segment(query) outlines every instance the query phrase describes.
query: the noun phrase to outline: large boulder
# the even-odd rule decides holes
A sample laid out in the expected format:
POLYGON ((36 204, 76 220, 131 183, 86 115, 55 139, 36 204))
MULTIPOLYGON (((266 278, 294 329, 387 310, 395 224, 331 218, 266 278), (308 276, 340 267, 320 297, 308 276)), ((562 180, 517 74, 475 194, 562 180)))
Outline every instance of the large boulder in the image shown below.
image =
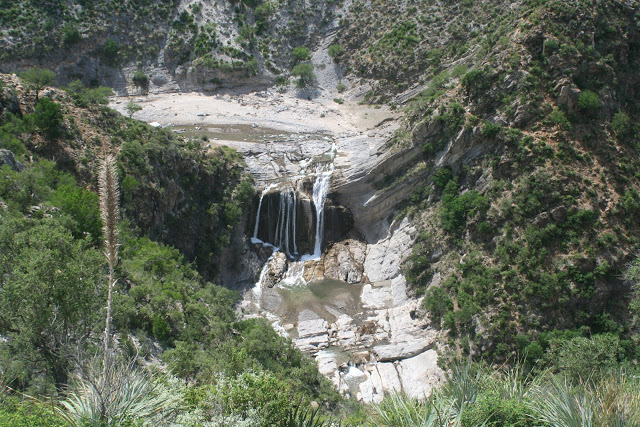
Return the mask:
POLYGON ((364 268, 364 262, 366 255, 366 243, 353 239, 349 239, 332 245, 324 256, 324 277, 332 279, 345 281, 352 284, 361 282, 363 278, 364 268))

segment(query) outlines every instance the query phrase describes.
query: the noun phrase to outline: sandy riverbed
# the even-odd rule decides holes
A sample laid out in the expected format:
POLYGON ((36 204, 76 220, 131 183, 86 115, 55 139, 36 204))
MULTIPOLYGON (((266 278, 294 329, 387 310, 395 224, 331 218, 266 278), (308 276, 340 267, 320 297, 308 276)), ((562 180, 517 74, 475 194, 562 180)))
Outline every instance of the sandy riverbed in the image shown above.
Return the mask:
POLYGON ((362 132, 367 131, 386 118, 396 115, 385 107, 377 109, 363 105, 341 104, 325 99, 313 100, 301 99, 290 93, 278 93, 270 90, 245 94, 234 94, 172 93, 143 96, 117 97, 112 99, 110 106, 126 115, 126 106, 129 101, 133 101, 143 107, 141 111, 134 114, 134 118, 150 123, 158 123, 163 126, 172 125, 185 125, 208 126, 223 124, 250 124, 290 132, 303 132, 307 133, 326 132, 337 134, 344 132, 362 132))

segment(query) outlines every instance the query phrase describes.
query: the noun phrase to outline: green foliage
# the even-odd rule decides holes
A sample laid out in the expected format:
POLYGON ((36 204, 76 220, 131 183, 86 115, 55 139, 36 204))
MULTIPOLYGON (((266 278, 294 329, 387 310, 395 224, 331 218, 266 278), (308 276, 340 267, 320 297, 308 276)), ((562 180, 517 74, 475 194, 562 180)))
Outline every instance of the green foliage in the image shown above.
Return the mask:
POLYGON ((44 98, 39 100, 35 107, 35 111, 33 115, 33 120, 36 126, 47 136, 53 138, 57 137, 60 133, 60 128, 63 121, 63 114, 60 105, 48 98, 44 98))
MULTIPOLYGON (((5 345, 10 357, 22 361, 23 368, 34 374, 44 369, 58 385, 66 383, 66 374, 70 366, 70 356, 75 351, 73 347, 87 339, 100 316, 102 304, 102 266, 103 258, 99 251, 88 247, 87 242, 74 239, 71 233, 52 219, 32 221, 18 219, 0 222, 0 251, 1 279, 0 308, 1 313, 0 334, 10 339, 5 345)), ((20 377, 22 373, 12 372, 5 375, 20 377)))
POLYGON ((60 425, 60 421, 55 415, 52 407, 34 402, 26 399, 22 400, 14 396, 6 395, 2 395, 0 390, 0 426, 5 427, 56 427, 60 425))
POLYGON ((313 72, 313 65, 308 63, 303 63, 295 66, 291 71, 291 75, 299 77, 297 85, 299 88, 303 88, 307 86, 312 84, 315 80, 315 75, 313 72))
POLYGON ((296 62, 300 62, 309 60, 311 57, 310 53, 309 48, 305 47, 295 47, 292 52, 293 57, 296 62))
POLYGON ((484 214, 487 210, 490 204, 488 198, 483 196, 476 190, 471 190, 459 195, 457 193, 457 185, 452 180, 445 189, 442 199, 442 208, 440 216, 441 218, 443 229, 453 233, 460 233, 465 226, 467 219, 477 214, 484 214))
POLYGON ((282 423, 295 408, 295 402, 294 393, 289 382, 278 378, 274 374, 267 372, 244 372, 235 377, 218 377, 213 385, 211 395, 212 403, 221 408, 223 414, 240 416, 244 418, 253 412, 258 414, 261 419, 260 425, 269 426, 282 425, 282 423))
POLYGON ((629 116, 625 113, 619 110, 613 117, 610 125, 611 129, 615 132, 616 136, 622 140, 631 139, 635 137, 637 133, 637 126, 634 126, 629 116))
POLYGON ((453 311, 453 302, 451 298, 443 288, 439 287, 430 287, 426 293, 423 302, 423 307, 429 312, 432 319, 438 322, 440 322, 443 316, 448 312, 453 311))
POLYGON ((590 338, 582 337, 576 337, 565 341, 561 341, 549 350, 549 357, 553 365, 560 369, 568 375, 578 379, 586 379, 592 377, 597 370, 603 369, 607 370, 616 368, 623 358, 624 352, 618 337, 611 334, 597 334, 590 338))
POLYGON ((125 106, 126 110, 129 115, 129 119, 133 117, 131 116, 137 112, 142 110, 142 106, 132 101, 131 101, 125 106))
POLYGON ((467 90, 467 94, 478 93, 483 90, 487 88, 490 83, 488 76, 488 71, 484 69, 480 69, 474 68, 466 73, 462 78, 461 81, 462 86, 467 90))
POLYGON ((329 56, 335 59, 340 56, 344 53, 344 49, 341 45, 337 44, 334 44, 329 46, 328 51, 329 56))
POLYGON ((489 122, 485 123, 482 129, 482 136, 488 139, 495 139, 500 133, 502 129, 501 125, 494 123, 489 122))
POLYGON ((71 24, 66 24, 62 29, 62 41, 64 46, 69 47, 81 41, 81 36, 79 30, 71 24))
POLYGON ((20 73, 21 79, 25 82, 26 86, 31 90, 35 91, 36 95, 36 102, 39 98, 39 92, 45 87, 52 84, 54 82, 56 75, 53 71, 45 69, 37 68, 33 68, 20 73))
POLYGON ((77 106, 85 108, 95 105, 106 105, 108 102, 108 97, 113 95, 112 89, 108 87, 86 88, 80 80, 75 80, 68 85, 65 89, 72 97, 77 106))
POLYGON ((572 128, 570 121, 567 118, 563 111, 556 108, 554 108, 551 113, 547 116, 547 121, 549 124, 558 126, 566 130, 571 130, 572 128))
POLYGON ((138 70, 134 72, 132 76, 132 80, 135 86, 142 88, 146 88, 148 85, 148 79, 147 75, 143 72, 139 70, 138 70))
POLYGON ((600 111, 602 104, 599 96, 595 93, 589 90, 585 90, 580 93, 578 100, 578 107, 588 115, 592 116, 596 114, 600 111))
POLYGON ((68 229, 70 229, 76 239, 84 239, 87 235, 92 240, 94 244, 97 244, 102 234, 102 224, 100 216, 98 196, 95 194, 76 185, 66 184, 58 187, 51 196, 51 203, 60 208, 63 215, 70 215, 69 221, 65 224, 68 229))
POLYGON ((111 62, 115 62, 118 56, 120 50, 120 46, 118 42, 113 39, 108 39, 102 47, 102 54, 107 60, 111 62))

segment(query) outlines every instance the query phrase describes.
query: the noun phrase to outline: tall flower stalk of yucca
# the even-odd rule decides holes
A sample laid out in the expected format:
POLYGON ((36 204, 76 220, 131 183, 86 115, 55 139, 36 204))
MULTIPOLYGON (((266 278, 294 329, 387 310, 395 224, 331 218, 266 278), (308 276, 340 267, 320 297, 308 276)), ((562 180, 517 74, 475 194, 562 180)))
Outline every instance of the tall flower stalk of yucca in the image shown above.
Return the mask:
POLYGON ((104 361, 106 367, 108 358, 111 338, 112 298, 112 292, 116 281, 114 279, 114 270, 117 263, 118 255, 118 231, 117 224, 119 216, 119 192, 116 167, 116 161, 114 155, 107 155, 104 160, 101 166, 98 179, 100 202, 100 208, 103 226, 105 253, 108 265, 108 285, 107 308, 105 325, 104 346, 104 361))

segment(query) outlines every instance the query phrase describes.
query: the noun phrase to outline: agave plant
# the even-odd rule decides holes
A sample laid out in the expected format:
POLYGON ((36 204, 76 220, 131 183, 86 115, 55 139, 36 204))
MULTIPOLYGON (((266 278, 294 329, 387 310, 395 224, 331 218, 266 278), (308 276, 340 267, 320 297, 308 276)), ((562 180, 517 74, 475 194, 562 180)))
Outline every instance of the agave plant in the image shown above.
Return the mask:
POLYGON ((180 405, 181 397, 174 393, 149 371, 144 371, 136 366, 134 362, 114 361, 104 368, 94 361, 89 366, 84 374, 79 376, 76 382, 70 389, 66 399, 56 409, 61 418, 73 426, 98 425, 103 426, 120 425, 127 421, 136 420, 149 425, 161 425, 169 421, 175 414, 180 405))

